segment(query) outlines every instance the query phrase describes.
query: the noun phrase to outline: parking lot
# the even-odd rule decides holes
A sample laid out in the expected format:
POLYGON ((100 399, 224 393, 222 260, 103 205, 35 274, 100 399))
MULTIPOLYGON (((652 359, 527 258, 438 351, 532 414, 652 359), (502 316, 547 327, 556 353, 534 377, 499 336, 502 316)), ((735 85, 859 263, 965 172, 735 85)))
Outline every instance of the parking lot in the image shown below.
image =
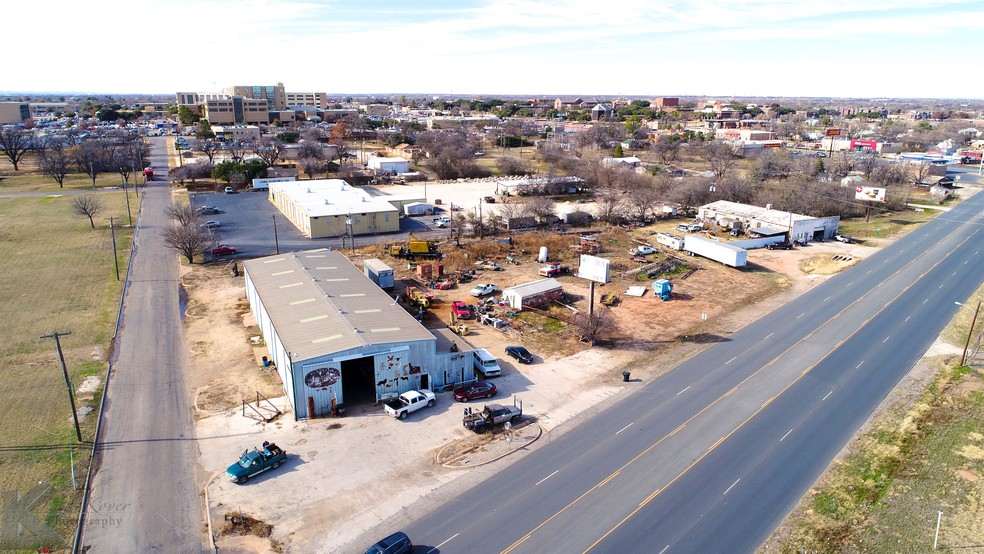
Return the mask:
MULTIPOLYGON (((214 238, 214 245, 223 244, 236 248, 237 252, 232 258, 252 258, 276 254, 279 248, 280 253, 325 248, 342 248, 342 238, 311 239, 304 236, 269 200, 266 192, 244 192, 232 194, 195 192, 188 195, 194 208, 213 207, 220 212, 202 216, 204 221, 218 221, 218 226, 207 229, 214 238)), ((450 230, 440 229, 431 221, 431 216, 416 218, 408 218, 401 221, 401 233, 395 233, 355 237, 356 246, 379 242, 394 242, 405 240, 409 231, 419 235, 428 233, 431 238, 449 236, 450 230)), ((350 246, 346 237, 345 246, 350 246)), ((433 217, 447 214, 442 212, 433 217)))

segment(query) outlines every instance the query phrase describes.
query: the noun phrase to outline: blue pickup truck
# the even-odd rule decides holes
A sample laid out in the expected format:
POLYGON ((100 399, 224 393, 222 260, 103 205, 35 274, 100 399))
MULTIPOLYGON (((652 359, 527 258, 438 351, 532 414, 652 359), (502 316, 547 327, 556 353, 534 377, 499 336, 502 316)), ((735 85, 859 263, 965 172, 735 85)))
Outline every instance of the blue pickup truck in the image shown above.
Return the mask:
POLYGON ((251 477, 270 469, 275 469, 287 460, 287 453, 275 444, 264 441, 261 449, 254 448, 244 452, 239 460, 227 468, 226 475, 231 482, 241 484, 246 482, 251 477))

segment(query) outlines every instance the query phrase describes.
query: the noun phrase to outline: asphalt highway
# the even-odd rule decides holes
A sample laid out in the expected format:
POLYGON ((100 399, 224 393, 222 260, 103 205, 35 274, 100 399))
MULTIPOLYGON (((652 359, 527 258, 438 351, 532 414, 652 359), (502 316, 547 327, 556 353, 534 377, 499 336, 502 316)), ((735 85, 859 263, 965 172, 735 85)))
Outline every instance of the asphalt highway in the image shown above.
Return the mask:
POLYGON ((789 511, 884 398, 919 359, 964 300, 982 283, 984 258, 981 254, 984 196, 978 194, 857 265, 823 283, 631 394, 428 514, 392 523, 406 531, 423 552, 753 552, 789 511))

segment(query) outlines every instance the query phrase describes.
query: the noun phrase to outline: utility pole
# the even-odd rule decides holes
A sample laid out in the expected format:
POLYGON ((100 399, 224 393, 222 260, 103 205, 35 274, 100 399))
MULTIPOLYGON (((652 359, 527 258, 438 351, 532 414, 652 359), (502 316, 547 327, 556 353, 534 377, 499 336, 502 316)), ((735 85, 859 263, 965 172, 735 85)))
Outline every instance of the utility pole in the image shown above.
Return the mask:
POLYGON ((66 336, 71 334, 71 332, 63 332, 65 333, 54 332, 53 334, 40 337, 41 339, 52 338, 56 341, 56 346, 67 388, 72 409, 76 433, 78 441, 82 443, 82 440, 72 385, 68 374, 60 342, 60 336, 66 336))
POLYGON ((279 244, 278 234, 277 231, 276 218, 275 214, 272 215, 273 221, 273 226, 276 248, 276 254, 280 255, 279 244))
POLYGON ((981 301, 979 301, 977 305, 970 329, 968 330, 968 334, 963 351, 959 365, 963 366, 965 362, 966 356, 967 351, 969 347, 969 343, 971 339, 979 312, 981 307, 981 301))
POLYGON ((114 226, 113 217, 109 217, 112 241, 113 246, 114 262, 116 271, 116 275, 117 281, 120 281, 119 266, 118 260, 117 247, 115 239, 115 230, 114 226))
POLYGON ((128 194, 128 189, 126 185, 126 181, 124 181, 124 188, 126 203, 128 214, 129 226, 133 229, 132 215, 130 207, 129 199, 128 194))

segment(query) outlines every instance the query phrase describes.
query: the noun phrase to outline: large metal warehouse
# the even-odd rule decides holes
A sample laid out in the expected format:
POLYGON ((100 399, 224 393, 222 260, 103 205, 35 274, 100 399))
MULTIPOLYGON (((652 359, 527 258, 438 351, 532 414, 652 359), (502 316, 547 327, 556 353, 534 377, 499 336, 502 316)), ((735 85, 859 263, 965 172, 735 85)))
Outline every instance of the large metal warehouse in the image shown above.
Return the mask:
POLYGON ((269 200, 308 238, 334 237, 348 234, 359 235, 400 231, 399 210, 383 197, 375 197, 341 179, 328 179, 273 183, 269 184, 269 200))
POLYGON ((757 229, 762 228, 765 236, 771 235, 775 229, 787 231, 790 241, 799 239, 809 241, 830 239, 837 232, 839 225, 839 216, 816 217, 771 209, 771 205, 766 208, 722 200, 699 207, 698 217, 705 221, 713 221, 723 227, 731 227, 736 223, 740 224, 742 229, 753 234, 757 229))
POLYGON ((412 389, 438 390, 446 385, 475 379, 471 352, 464 350, 451 351, 450 342, 439 340, 341 254, 330 250, 317 250, 259 258, 243 262, 247 298, 297 419, 327 415, 333 405, 374 403, 412 389))

